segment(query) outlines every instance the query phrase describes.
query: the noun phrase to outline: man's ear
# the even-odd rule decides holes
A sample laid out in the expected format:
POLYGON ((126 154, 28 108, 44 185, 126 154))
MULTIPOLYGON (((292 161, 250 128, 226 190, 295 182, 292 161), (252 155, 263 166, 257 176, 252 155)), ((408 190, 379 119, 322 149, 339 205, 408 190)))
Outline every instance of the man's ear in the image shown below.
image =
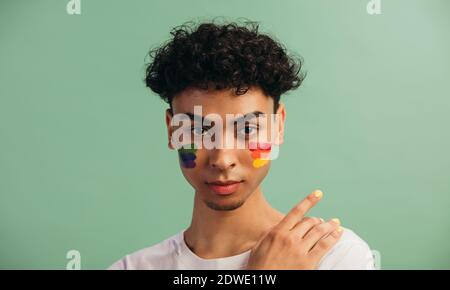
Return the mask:
POLYGON ((275 141, 276 146, 277 145, 280 145, 284 143, 284 125, 285 121, 286 113, 285 107, 283 103, 279 103, 276 113, 277 119, 276 117, 277 122, 274 124, 279 127, 277 127, 278 131, 278 135, 275 141))
POLYGON ((171 127, 171 122, 173 117, 173 113, 171 109, 170 108, 166 110, 165 118, 166 122, 168 139, 168 148, 173 150, 174 148, 171 141, 173 130, 172 125, 171 127))

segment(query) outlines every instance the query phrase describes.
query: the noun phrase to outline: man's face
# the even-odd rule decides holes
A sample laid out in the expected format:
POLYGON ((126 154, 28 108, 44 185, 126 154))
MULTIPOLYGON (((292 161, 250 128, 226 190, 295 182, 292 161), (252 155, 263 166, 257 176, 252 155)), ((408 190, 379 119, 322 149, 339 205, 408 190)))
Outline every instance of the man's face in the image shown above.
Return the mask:
MULTIPOLYGON (((267 149, 260 151, 251 148, 250 143, 260 147, 261 135, 266 137, 264 144, 280 145, 283 141, 283 130, 285 114, 284 106, 280 104, 276 113, 280 117, 276 123, 270 121, 274 113, 274 103, 272 98, 265 95, 258 87, 252 87, 244 95, 235 95, 232 90, 205 90, 194 88, 186 89, 175 97, 172 102, 172 113, 169 109, 166 114, 166 121, 168 129, 169 147, 173 148, 172 136, 179 127, 173 126, 173 117, 179 114, 188 114, 191 118, 189 123, 193 128, 188 130, 192 141, 196 138, 197 142, 189 141, 196 149, 179 149, 180 166, 185 177, 195 190, 197 195, 210 208, 216 210, 232 210, 241 206, 258 187, 268 172, 270 165, 270 161, 258 159, 260 153, 264 154, 268 152, 267 149), (221 134, 214 134, 212 140, 216 141, 220 140, 226 144, 219 148, 209 149, 202 145, 204 141, 197 141, 205 139, 211 126, 204 126, 204 122, 192 118, 198 111, 201 107, 201 118, 214 115, 222 119, 221 134), (254 118, 249 118, 237 125, 238 116, 244 116, 248 114, 253 114, 254 118), (274 130, 278 133, 277 138, 273 134, 274 130)), ((212 119, 212 125, 218 125, 217 119, 212 119)))

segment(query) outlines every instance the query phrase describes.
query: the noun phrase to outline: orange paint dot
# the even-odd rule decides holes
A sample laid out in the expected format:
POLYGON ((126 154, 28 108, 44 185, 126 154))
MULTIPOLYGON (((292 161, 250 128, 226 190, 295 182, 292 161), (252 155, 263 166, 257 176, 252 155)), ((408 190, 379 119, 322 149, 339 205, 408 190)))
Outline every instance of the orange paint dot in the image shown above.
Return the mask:
POLYGON ((269 160, 257 159, 256 158, 253 162, 253 167, 257 168, 261 167, 265 165, 269 162, 269 160))
POLYGON ((253 161, 253 167, 258 168, 263 166, 267 164, 270 158, 271 147, 271 143, 250 143, 249 146, 249 150, 251 151, 251 155, 254 160, 253 161))

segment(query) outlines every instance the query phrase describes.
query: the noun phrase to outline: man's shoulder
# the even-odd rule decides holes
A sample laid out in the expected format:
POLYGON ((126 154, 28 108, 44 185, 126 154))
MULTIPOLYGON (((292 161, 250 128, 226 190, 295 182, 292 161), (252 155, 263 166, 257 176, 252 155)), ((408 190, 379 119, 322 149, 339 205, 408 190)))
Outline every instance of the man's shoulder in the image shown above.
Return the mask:
POLYGON ((160 242, 151 246, 141 249, 125 256, 121 259, 117 261, 108 268, 110 270, 122 270, 145 269, 159 269, 164 268, 164 264, 170 263, 170 259, 177 250, 180 237, 182 231, 160 242))
POLYGON ((368 244, 352 230, 344 227, 344 231, 338 242, 333 247, 322 259, 319 264, 319 269, 374 269, 374 261, 372 252, 368 244))

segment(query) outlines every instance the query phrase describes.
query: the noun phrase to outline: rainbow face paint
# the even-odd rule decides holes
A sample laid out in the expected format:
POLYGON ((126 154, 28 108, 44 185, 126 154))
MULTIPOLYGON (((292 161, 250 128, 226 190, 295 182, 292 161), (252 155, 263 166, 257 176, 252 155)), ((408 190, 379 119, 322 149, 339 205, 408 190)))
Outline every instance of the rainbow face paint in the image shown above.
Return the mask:
POLYGON ((196 164, 195 162, 196 158, 196 152, 197 150, 195 144, 190 144, 190 148, 186 148, 182 147, 183 148, 178 149, 178 153, 180 161, 180 164, 185 168, 195 168, 196 164))
POLYGON ((271 148, 272 148, 270 143, 252 143, 250 144, 249 145, 249 149, 251 153, 251 155, 253 159, 253 164, 252 162, 253 167, 258 168, 263 166, 267 164, 271 158, 270 159, 271 148))

